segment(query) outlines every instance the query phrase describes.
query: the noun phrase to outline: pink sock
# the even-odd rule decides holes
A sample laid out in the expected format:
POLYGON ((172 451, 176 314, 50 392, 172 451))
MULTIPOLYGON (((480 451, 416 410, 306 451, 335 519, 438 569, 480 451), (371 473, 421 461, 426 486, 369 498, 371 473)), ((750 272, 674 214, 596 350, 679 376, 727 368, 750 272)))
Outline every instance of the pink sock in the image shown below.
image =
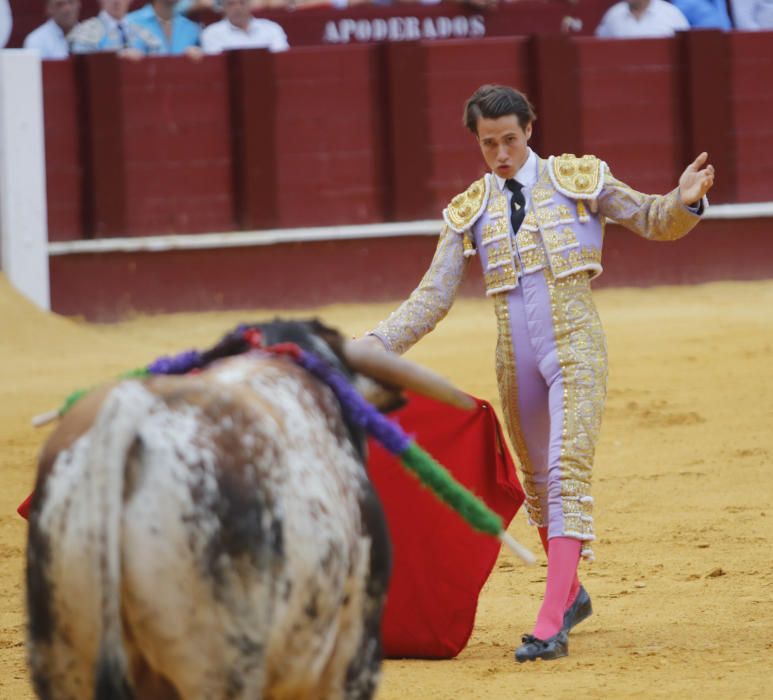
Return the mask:
MULTIPOLYGON (((580 584, 576 571, 570 588, 565 606, 565 610, 569 608, 574 602, 579 592, 580 584)), ((546 527, 539 527, 538 532, 543 545, 544 550, 547 556, 549 551, 548 528, 546 527)))
POLYGON ((544 599, 533 631, 533 635, 543 640, 552 637, 562 628, 563 616, 573 580, 575 579, 580 556, 581 542, 576 539, 565 537, 556 537, 551 540, 548 553, 548 573, 544 599))

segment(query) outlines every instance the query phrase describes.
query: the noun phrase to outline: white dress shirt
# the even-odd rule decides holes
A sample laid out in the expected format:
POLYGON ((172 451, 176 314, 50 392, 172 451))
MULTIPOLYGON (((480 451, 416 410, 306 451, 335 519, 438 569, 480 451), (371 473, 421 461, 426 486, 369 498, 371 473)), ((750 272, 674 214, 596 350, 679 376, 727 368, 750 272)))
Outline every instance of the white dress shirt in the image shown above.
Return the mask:
POLYGON ((636 17, 632 12, 627 2, 623 0, 610 7, 604 15, 596 30, 596 36, 607 38, 644 38, 667 37, 673 36, 676 31, 689 30, 689 22, 681 11, 670 3, 663 0, 650 0, 649 4, 640 17, 636 17))
POLYGON ((0 50, 4 47, 11 33, 12 27, 12 18, 10 6, 8 0, 0 0, 0 50))
POLYGON ((99 18, 104 24, 108 33, 112 32, 122 37, 128 35, 125 16, 119 21, 105 10, 101 10, 98 15, 99 18))
POLYGON ((208 54, 214 54, 231 49, 254 48, 265 48, 272 52, 278 52, 287 50, 289 46, 285 32, 279 24, 269 20, 252 17, 246 30, 239 28, 226 19, 221 20, 206 27, 202 32, 201 41, 203 51, 208 54))
POLYGON ((773 29, 773 0, 731 0, 732 13, 736 28, 744 30, 768 30, 773 29))
POLYGON ((65 35, 62 29, 53 19, 49 20, 29 34, 24 41, 24 48, 38 50, 42 59, 66 59, 69 55, 69 46, 65 35))

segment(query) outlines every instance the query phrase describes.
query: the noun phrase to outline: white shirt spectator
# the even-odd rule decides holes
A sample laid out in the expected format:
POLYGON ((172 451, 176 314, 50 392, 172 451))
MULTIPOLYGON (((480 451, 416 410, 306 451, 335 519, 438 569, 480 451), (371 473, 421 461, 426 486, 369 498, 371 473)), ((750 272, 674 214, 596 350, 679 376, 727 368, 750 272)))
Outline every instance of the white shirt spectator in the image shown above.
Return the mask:
POLYGON ((287 50, 289 46, 285 32, 279 24, 269 20, 251 17, 246 30, 239 28, 226 19, 214 23, 205 28, 201 36, 201 42, 203 51, 208 54, 215 54, 226 50, 248 48, 266 48, 273 53, 287 50))
POLYGON ((6 44, 11 33, 12 27, 12 18, 10 6, 8 0, 0 0, 0 49, 2 49, 6 44))
POLYGON ((126 33, 126 26, 127 20, 125 15, 119 20, 114 17, 105 10, 101 10, 97 16, 104 24, 108 32, 116 32, 122 36, 126 33))
POLYGON ((743 30, 769 30, 773 29, 773 0, 731 0, 731 5, 735 28, 743 30))
POLYGON ((632 11, 628 2, 624 0, 615 4, 607 10, 596 30, 596 36, 607 38, 631 38, 664 37, 673 36, 676 31, 689 29, 689 23, 683 13, 673 5, 663 0, 651 0, 641 15, 637 17, 632 11))
POLYGON ((42 59, 66 59, 69 55, 69 46, 65 35, 62 29, 53 19, 49 19, 48 21, 30 33, 24 40, 24 48, 37 50, 40 54, 42 59))

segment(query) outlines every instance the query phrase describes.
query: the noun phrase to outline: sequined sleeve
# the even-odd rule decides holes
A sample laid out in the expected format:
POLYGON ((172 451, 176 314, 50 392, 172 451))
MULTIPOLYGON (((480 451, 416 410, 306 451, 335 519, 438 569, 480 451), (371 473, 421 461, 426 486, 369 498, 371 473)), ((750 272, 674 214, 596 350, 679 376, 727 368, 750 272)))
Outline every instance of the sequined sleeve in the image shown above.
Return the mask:
POLYGON ((437 325, 447 314, 454 300, 469 258, 465 258, 463 248, 463 236, 444 226, 431 264, 421 281, 406 301, 401 304, 388 318, 377 325, 370 333, 380 338, 387 348, 399 354, 404 353, 437 325))
POLYGON ((678 188, 665 195, 647 195, 636 191, 607 172, 603 188, 598 200, 600 214, 624 226, 638 235, 651 240, 664 241, 676 240, 687 234, 700 220, 700 215, 691 210, 680 201, 678 188))

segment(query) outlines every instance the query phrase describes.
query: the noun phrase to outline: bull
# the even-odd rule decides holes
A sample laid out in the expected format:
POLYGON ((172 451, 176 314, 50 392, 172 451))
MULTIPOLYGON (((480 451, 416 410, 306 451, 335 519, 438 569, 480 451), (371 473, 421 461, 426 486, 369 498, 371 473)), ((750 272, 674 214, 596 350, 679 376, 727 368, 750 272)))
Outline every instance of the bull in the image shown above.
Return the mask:
MULTIPOLYGON (((35 693, 43 700, 130 700, 372 698, 377 687, 381 665, 380 622, 390 568, 390 547, 383 512, 365 471, 365 434, 345 416, 331 389, 283 357, 245 354, 218 360, 196 376, 160 376, 140 381, 127 380, 90 393, 66 413, 42 450, 29 518, 27 559, 28 653, 35 693)), ((455 391, 390 353, 356 353, 337 333, 316 322, 272 322, 258 327, 268 345, 290 341, 344 372, 367 398, 386 410, 400 401, 397 385, 446 398, 455 391)))

